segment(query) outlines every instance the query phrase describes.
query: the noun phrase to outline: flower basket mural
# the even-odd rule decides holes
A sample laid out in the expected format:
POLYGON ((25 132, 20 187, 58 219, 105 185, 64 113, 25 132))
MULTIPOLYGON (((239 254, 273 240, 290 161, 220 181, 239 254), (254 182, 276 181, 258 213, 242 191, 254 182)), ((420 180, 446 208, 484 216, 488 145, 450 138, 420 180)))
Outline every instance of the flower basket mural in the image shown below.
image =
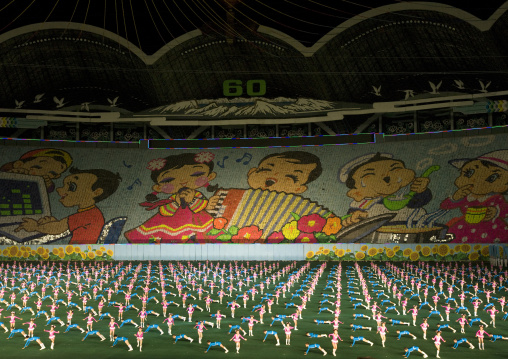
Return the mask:
POLYGON ((321 245, 306 246, 305 251, 305 259, 309 261, 417 261, 486 261, 490 258, 488 245, 476 244, 460 244, 408 245, 377 245, 357 244, 345 246, 340 246, 326 244, 321 245))
POLYGON ((256 226, 250 226, 239 228, 235 226, 226 227, 228 220, 221 217, 214 219, 214 228, 207 234, 211 236, 217 236, 216 239, 221 242, 230 241, 234 243, 330 243, 335 241, 335 235, 342 227, 341 218, 337 217, 328 217, 329 214, 322 216, 318 214, 313 214, 301 216, 291 211, 292 220, 283 225, 280 231, 275 231, 269 234, 267 238, 263 238, 263 231, 256 226))

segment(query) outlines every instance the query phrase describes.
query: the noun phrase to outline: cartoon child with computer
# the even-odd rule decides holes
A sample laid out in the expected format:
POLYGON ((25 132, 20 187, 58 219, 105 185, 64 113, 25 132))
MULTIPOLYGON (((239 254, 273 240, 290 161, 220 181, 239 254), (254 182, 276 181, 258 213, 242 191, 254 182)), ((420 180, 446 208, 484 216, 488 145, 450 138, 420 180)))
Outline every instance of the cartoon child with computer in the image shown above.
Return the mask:
POLYGON ((77 213, 71 215, 60 220, 53 217, 44 217, 37 221, 29 218, 25 218, 16 231, 39 232, 45 234, 58 235, 68 230, 73 234, 69 244, 94 244, 97 242, 105 222, 102 212, 95 204, 107 198, 117 190, 121 178, 118 173, 115 174, 107 170, 99 169, 80 170, 74 167, 69 170, 70 174, 63 181, 63 186, 55 189, 60 196, 60 202, 66 207, 77 207, 77 213))
POLYGON ((0 172, 6 172, 23 174, 43 177, 48 192, 54 191, 55 186, 52 180, 60 177, 62 173, 66 171, 71 165, 73 160, 71 156, 68 152, 58 149, 39 149, 30 151, 22 155, 18 160, 4 164, 0 168, 0 172))

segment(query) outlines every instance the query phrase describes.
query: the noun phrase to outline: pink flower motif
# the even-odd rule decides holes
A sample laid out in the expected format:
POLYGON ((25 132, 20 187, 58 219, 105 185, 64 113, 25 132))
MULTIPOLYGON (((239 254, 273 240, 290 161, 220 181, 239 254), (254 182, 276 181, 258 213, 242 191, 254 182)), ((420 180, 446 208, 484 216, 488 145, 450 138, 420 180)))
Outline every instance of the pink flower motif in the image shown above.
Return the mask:
POLYGON ((318 242, 315 237, 312 233, 300 233, 300 234, 296 239, 294 243, 318 243, 318 242))
POLYGON ((274 232, 268 236, 267 243, 279 243, 283 241, 285 239, 283 234, 280 232, 274 232))
POLYGON ((154 159, 149 162, 147 167, 146 168, 152 171, 161 169, 165 166, 166 162, 166 159, 162 158, 156 158, 158 159, 154 159))
POLYGON ((326 223, 326 219, 323 218, 317 214, 313 214, 305 216, 304 216, 299 219, 297 228, 302 232, 309 233, 320 232, 324 227, 326 223))
POLYGON ((201 152, 197 154, 196 154, 194 158, 195 162, 200 163, 207 163, 211 162, 214 158, 215 156, 213 153, 209 152, 201 152))

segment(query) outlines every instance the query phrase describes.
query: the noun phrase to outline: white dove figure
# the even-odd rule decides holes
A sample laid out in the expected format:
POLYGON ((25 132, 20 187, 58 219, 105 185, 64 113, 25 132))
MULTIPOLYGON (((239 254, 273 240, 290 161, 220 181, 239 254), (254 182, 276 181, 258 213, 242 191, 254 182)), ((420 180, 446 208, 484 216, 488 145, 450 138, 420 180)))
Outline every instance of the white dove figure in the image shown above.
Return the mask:
POLYGON ((15 100, 16 107, 14 108, 19 109, 22 107, 25 102, 26 101, 21 101, 15 100))
POLYGON ((43 97, 46 94, 44 93, 40 94, 38 94, 36 95, 34 100, 33 103, 40 103, 42 101, 43 97))
POLYGON ((432 91, 428 93, 433 94, 439 94, 439 89, 442 84, 442 79, 436 86, 433 82, 429 81, 429 85, 431 86, 432 91))
POLYGON ((479 91, 483 93, 487 93, 488 92, 487 88, 490 86, 491 82, 490 80, 487 84, 482 83, 484 82, 480 80, 479 82, 481 87, 481 89, 479 91))
POLYGON ((64 105, 68 103, 66 101, 64 104, 64 98, 60 99, 59 99, 55 96, 54 95, 53 99, 56 104, 57 104, 56 108, 60 108, 64 106, 64 105))
POLYGON ((400 90, 398 91, 405 92, 405 99, 403 100, 407 100, 411 97, 414 97, 414 90, 400 90))
POLYGON ((381 96, 381 85, 378 87, 376 88, 373 84, 372 87, 374 91, 375 92, 370 92, 376 96, 381 96))
POLYGON ((81 104, 81 110, 84 110, 89 112, 90 110, 89 105, 93 102, 85 102, 81 104))
POLYGON ((117 106, 117 102, 119 98, 119 96, 116 97, 112 100, 108 98, 107 99, 110 105, 110 107, 115 107, 117 106))
POLYGON ((459 80, 454 80, 455 85, 453 85, 459 89, 463 90, 465 89, 463 81, 459 80))

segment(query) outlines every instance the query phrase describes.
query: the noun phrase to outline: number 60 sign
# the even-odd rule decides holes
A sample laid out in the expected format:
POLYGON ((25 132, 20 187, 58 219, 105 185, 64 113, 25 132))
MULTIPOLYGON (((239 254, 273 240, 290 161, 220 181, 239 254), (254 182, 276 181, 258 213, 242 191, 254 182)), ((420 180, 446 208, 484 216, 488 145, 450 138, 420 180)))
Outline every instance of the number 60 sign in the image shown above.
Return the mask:
MULTIPOLYGON (((223 82, 223 92, 224 96, 231 97, 243 96, 244 89, 243 84, 241 80, 227 80, 223 82)), ((245 85, 246 94, 250 96, 262 96, 266 94, 266 84, 265 80, 248 80, 245 85)))

